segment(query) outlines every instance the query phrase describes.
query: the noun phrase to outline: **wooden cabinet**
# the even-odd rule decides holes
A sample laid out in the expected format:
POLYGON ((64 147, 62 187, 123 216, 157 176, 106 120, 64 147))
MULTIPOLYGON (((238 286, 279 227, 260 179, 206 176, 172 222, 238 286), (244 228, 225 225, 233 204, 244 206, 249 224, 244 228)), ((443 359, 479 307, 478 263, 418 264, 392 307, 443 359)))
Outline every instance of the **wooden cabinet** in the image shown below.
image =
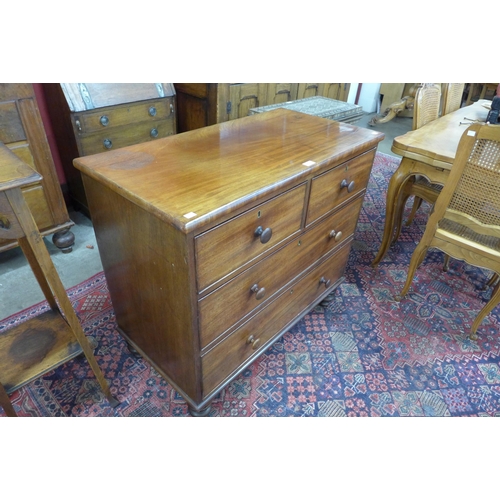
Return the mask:
POLYGON ((134 144, 153 140, 171 135, 176 133, 175 91, 173 85, 168 83, 132 84, 60 83, 62 84, 44 84, 43 88, 49 105, 49 113, 54 130, 72 202, 75 208, 89 215, 87 202, 80 174, 73 166, 72 162, 74 158, 107 151, 134 144))
POLYGON ((132 347, 145 356, 187 401, 193 414, 205 414, 213 397, 341 282, 378 142, 384 137, 378 132, 283 109, 278 109, 155 141, 75 160, 75 166, 82 172, 99 248, 120 331, 132 347))
MULTIPOLYGON (((42 175, 43 179, 23 188, 23 193, 40 231, 44 235, 53 235, 52 239, 55 245, 64 252, 71 251, 74 240, 74 235, 69 229, 73 224, 69 217, 55 168, 32 84, 28 83, 0 83, 0 140, 18 157, 42 175)), ((17 240, 0 239, 0 252, 17 246, 17 240)))
POLYGON ((178 131, 182 132, 247 116, 250 109, 314 96, 322 96, 347 102, 350 84, 346 83, 217 83, 175 83, 178 105, 178 131))

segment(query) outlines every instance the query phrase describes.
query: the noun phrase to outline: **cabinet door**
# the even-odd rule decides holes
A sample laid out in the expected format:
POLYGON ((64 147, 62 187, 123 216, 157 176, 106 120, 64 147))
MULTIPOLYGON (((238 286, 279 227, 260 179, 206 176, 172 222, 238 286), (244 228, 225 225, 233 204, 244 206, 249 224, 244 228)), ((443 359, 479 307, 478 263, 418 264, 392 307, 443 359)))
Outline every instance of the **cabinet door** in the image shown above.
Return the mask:
POLYGON ((350 83, 326 83, 321 85, 324 86, 322 90, 322 96, 341 101, 347 102, 347 100, 350 88, 350 83))
POLYGON ((265 105, 279 104, 280 103, 296 100, 297 99, 298 83, 267 83, 267 99, 265 105))
POLYGON ((321 96, 343 101, 347 101, 350 85, 346 83, 299 83, 298 88, 298 94, 297 99, 299 99, 316 96, 321 96))
POLYGON ((227 108, 228 114, 228 119, 230 120, 247 116, 248 116, 250 108, 260 107, 265 105, 267 97, 267 84, 257 83, 244 83, 240 84, 231 84, 229 90, 229 100, 227 108))

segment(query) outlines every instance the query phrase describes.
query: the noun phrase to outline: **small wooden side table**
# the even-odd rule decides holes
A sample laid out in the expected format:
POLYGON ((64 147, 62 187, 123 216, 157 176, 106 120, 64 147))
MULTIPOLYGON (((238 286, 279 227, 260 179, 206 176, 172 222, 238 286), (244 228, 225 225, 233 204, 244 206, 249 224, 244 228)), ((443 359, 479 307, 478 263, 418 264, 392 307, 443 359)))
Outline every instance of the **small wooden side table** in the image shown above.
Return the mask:
POLYGON ((78 355, 83 351, 105 395, 113 407, 119 403, 112 396, 108 385, 96 361, 89 343, 74 310, 23 195, 21 188, 40 181, 42 176, 22 161, 0 142, 0 238, 9 239, 16 239, 28 261, 51 309, 47 312, 4 332, 0 337, 0 403, 8 416, 17 416, 9 399, 8 394, 78 355))

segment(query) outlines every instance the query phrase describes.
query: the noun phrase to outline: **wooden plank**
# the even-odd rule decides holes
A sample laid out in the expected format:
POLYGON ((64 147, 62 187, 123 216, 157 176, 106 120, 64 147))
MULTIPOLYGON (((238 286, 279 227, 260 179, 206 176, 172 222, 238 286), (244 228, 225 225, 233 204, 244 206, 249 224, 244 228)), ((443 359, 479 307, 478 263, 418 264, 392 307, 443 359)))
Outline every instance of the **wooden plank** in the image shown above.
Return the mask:
POLYGON ((80 354, 82 350, 70 328, 58 311, 49 310, 49 311, 16 326, 0 334, 0 381, 7 393, 11 393, 23 386, 80 354))

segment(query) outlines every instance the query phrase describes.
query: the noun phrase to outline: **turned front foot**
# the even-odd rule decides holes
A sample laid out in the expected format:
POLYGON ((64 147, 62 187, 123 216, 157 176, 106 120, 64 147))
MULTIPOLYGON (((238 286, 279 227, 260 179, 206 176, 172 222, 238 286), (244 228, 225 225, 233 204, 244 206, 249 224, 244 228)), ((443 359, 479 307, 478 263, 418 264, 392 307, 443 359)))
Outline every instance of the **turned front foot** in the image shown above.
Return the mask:
POLYGON ((189 413, 194 417, 203 417, 208 416, 209 413, 211 409, 211 405, 209 405, 204 408, 198 410, 190 406, 189 407, 189 413))
POLYGON ((66 229, 53 234, 52 241, 54 245, 58 248, 64 253, 69 253, 72 251, 75 240, 75 235, 68 229, 66 229))

